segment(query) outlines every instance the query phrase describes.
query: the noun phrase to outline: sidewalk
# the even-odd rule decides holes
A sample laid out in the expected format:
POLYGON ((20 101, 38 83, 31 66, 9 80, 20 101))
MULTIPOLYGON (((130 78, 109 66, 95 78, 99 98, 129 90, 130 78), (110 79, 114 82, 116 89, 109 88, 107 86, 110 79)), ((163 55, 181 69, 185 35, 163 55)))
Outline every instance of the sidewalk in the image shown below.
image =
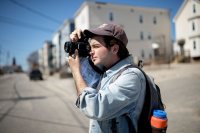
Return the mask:
POLYGON ((167 64, 157 65, 148 66, 144 66, 143 70, 148 74, 154 78, 156 82, 161 82, 167 80, 183 77, 186 77, 188 75, 199 75, 200 77, 200 70, 199 72, 195 71, 198 70, 200 67, 200 63, 182 63, 180 64, 175 63, 171 64, 167 64))

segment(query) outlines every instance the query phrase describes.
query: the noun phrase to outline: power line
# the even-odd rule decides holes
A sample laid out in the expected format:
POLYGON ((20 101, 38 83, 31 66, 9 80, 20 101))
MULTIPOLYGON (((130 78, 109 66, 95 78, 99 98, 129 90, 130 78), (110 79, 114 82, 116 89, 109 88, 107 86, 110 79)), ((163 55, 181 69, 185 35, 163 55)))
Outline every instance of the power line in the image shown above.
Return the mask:
POLYGON ((38 11, 23 4, 14 0, 11 0, 9 1, 16 5, 18 5, 18 6, 23 8, 33 13, 45 18, 49 20, 58 24, 61 24, 62 22, 52 17, 42 13, 38 11))
POLYGON ((35 29, 33 30, 38 30, 50 33, 53 33, 54 31, 54 30, 47 28, 46 28, 39 26, 24 22, 11 18, 3 16, 0 16, 0 22, 2 22, 8 24, 14 25, 26 28, 35 29))

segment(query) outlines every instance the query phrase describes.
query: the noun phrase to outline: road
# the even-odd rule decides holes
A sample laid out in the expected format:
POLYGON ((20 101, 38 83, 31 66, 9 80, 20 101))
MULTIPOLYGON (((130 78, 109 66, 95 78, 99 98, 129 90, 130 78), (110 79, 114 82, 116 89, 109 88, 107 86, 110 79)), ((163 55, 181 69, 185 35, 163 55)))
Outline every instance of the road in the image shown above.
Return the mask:
POLYGON ((48 80, 40 81, 30 81, 26 75, 22 74, 14 74, 10 75, 6 75, 0 79, 0 133, 74 133, 88 133, 88 119, 79 113, 79 112, 75 106, 75 93, 72 79, 63 80, 59 80, 55 78, 48 78, 48 80))
POLYGON ((161 90, 163 100, 166 106, 166 108, 168 115, 169 122, 168 133, 200 133, 200 70, 199 72, 200 67, 200 63, 196 63, 198 64, 174 64, 170 66, 164 65, 159 66, 151 68, 151 67, 147 68, 146 70, 148 74, 153 76, 155 80, 155 81, 159 86, 161 90))
MULTIPOLYGON (((72 78, 60 79, 57 76, 49 77, 43 81, 29 81, 27 74, 12 74, 8 75, 0 76, 0 133, 87 133, 89 120, 83 115, 79 111, 75 106, 76 94, 74 87, 74 83, 72 78)), ((160 86, 164 103, 165 103, 169 121, 168 133, 199 133, 200 131, 200 81, 200 62, 195 64, 173 64, 169 66, 165 65, 144 67, 144 70, 155 79, 156 83, 160 86)))

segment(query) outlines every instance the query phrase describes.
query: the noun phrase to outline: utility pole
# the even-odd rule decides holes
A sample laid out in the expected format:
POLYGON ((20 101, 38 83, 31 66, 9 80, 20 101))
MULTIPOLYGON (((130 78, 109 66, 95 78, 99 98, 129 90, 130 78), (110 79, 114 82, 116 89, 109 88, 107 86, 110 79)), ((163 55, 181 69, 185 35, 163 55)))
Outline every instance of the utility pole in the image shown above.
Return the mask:
POLYGON ((6 65, 8 66, 9 65, 10 53, 8 50, 7 52, 6 65))
POLYGON ((13 57, 12 64, 12 66, 16 66, 16 59, 17 58, 13 57))
POLYGON ((2 52, 1 45, 0 46, 0 68, 1 66, 1 56, 2 52))
POLYGON ((61 69, 61 31, 59 29, 58 33, 59 35, 58 34, 59 38, 58 36, 59 49, 59 69, 61 69))

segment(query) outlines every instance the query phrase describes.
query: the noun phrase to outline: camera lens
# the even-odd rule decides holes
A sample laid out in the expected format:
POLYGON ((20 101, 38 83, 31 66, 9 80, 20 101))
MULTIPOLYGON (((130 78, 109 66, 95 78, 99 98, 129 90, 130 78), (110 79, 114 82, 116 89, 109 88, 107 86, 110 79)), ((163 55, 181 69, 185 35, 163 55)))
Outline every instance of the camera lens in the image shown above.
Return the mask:
POLYGON ((69 53, 70 49, 71 42, 65 42, 64 49, 66 53, 69 53))
POLYGON ((70 54, 68 55, 73 55, 74 54, 76 49, 77 49, 80 57, 85 57, 89 56, 90 48, 90 46, 88 42, 65 42, 64 47, 65 52, 68 53, 70 54))

